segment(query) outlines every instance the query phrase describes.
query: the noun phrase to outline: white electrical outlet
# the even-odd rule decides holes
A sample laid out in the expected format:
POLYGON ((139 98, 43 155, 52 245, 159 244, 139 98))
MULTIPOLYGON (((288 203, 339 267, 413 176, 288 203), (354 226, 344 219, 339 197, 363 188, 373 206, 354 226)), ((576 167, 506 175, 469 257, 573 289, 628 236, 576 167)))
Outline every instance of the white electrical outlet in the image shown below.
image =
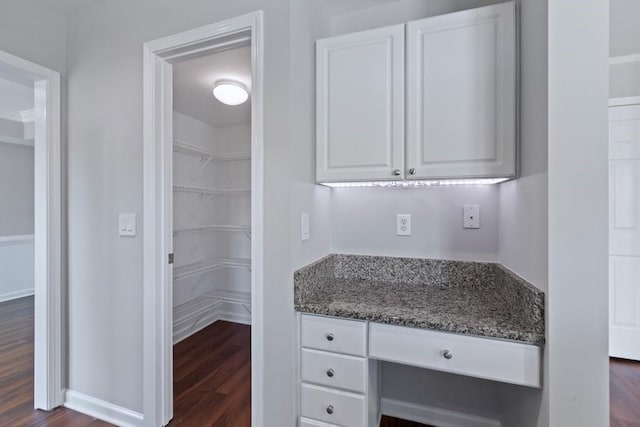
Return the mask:
POLYGON ((480 229, 480 216, 479 205, 464 205, 463 210, 463 227, 466 229, 480 229))
POLYGON ((396 227, 397 228, 396 233, 399 236, 411 236, 411 214, 397 214, 397 218, 396 227))
POLYGON ((309 225, 309 214, 305 212, 301 214, 301 240, 304 241, 308 240, 310 236, 309 225))

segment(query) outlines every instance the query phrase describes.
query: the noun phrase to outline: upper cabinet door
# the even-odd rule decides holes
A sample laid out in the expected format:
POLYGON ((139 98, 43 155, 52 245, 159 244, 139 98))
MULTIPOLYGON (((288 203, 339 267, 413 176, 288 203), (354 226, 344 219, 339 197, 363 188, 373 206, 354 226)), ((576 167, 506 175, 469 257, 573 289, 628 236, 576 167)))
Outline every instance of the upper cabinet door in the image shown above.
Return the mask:
POLYGON ((316 177, 318 182, 344 181, 383 180, 403 179, 404 133, 404 25, 394 26, 319 40, 316 45, 316 122, 317 142, 316 177))
POLYGON ((516 173, 516 53, 515 4, 511 2, 413 21, 407 24, 407 130, 406 175, 408 179, 506 177, 514 177, 516 173))

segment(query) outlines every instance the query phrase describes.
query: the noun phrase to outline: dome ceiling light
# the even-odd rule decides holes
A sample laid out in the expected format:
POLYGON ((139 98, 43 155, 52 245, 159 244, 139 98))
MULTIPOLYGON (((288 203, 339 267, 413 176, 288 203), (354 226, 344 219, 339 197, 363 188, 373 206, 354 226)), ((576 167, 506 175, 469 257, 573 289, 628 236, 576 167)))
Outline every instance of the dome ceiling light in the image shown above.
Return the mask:
POLYGON ((245 86, 241 83, 229 80, 223 80, 221 81, 217 81, 214 86, 213 93, 216 99, 225 104, 233 106, 242 104, 247 101, 249 95, 245 86))

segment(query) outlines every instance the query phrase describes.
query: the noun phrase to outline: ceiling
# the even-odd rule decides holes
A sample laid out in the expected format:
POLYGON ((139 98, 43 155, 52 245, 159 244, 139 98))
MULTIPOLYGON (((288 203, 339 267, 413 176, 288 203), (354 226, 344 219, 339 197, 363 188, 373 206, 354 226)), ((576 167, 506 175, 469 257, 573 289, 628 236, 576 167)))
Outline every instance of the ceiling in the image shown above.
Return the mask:
POLYGON ((250 100, 238 106, 229 106, 221 103, 213 96, 212 92, 215 82, 219 80, 234 80, 244 84, 251 94, 251 59, 249 47, 242 47, 176 63, 173 67, 174 97, 174 110, 217 127, 232 126, 249 123, 251 115, 250 100))
POLYGON ((55 12, 60 13, 65 15, 69 15, 104 0, 30 0, 37 4, 45 7, 55 12))
POLYGON ((326 5, 328 14, 332 16, 337 15, 348 13, 356 10, 365 9, 376 6, 400 0, 325 0, 326 5))

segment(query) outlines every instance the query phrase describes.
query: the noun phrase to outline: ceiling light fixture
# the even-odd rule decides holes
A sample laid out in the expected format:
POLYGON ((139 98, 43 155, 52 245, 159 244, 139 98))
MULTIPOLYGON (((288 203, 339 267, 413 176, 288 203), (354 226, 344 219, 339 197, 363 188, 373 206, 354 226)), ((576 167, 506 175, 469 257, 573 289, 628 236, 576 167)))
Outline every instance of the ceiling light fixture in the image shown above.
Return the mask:
POLYGON ((218 81, 214 84, 213 95, 221 102, 227 105, 239 105, 245 102, 248 98, 248 92, 245 86, 239 82, 228 80, 218 81))

